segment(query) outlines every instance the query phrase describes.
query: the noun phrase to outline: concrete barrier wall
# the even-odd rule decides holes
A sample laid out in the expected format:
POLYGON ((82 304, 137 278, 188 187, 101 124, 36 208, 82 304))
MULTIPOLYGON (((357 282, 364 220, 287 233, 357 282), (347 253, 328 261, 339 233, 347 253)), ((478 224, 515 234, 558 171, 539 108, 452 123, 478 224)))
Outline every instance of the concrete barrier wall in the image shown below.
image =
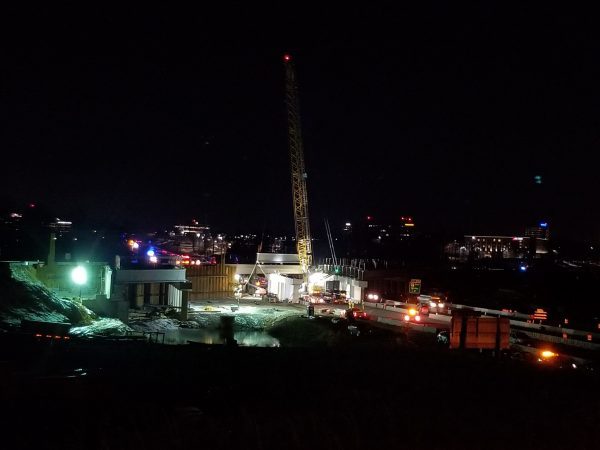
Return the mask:
MULTIPOLYGON (((533 330, 546 331, 552 333, 566 333, 571 336, 586 336, 590 333, 595 341, 600 341, 600 334, 596 333, 591 333, 585 331, 528 323, 524 321, 516 320, 510 320, 511 326, 533 330)), ((600 349, 600 344, 591 342, 568 338, 564 339, 560 336, 555 336, 538 332, 530 331, 523 331, 533 338, 548 342, 560 343, 577 347, 598 350, 600 349)), ((365 302, 365 306, 370 308, 396 312, 404 314, 408 311, 404 308, 381 303, 369 303, 365 302)), ((404 324, 412 327, 412 324, 406 324, 400 319, 387 318, 379 317, 378 322, 400 326, 404 324)), ((493 316, 507 316, 507 313, 499 311, 482 308, 474 308, 466 307, 473 310, 484 311, 493 316), (503 314, 492 314, 497 312, 503 314)), ((451 321, 451 316, 445 315, 435 315, 431 314, 428 318, 449 324, 451 321)), ((423 328, 417 324, 413 327, 423 328)), ((435 332, 436 328, 430 328, 435 332)))
MULTIPOLYGON (((510 321, 511 325, 534 330, 540 330, 556 333, 566 333, 573 336, 586 336, 591 333, 593 341, 600 341, 600 333, 588 332, 589 331, 577 330, 568 328, 556 327, 540 324, 529 323, 525 321, 512 319, 510 321)), ((521 317, 529 319, 529 316, 521 313, 507 313, 502 311, 454 304, 452 308, 459 309, 469 309, 475 311, 484 313, 488 315, 514 318, 521 317)), ((369 303, 365 302, 365 306, 373 308, 405 313, 406 309, 402 307, 387 305, 383 303, 369 303)), ((446 315, 436 315, 430 314, 430 318, 446 322, 450 322, 452 316, 446 315)))
POLYGON ((592 335, 592 339, 596 341, 600 341, 600 334, 586 331, 567 328, 549 326, 540 324, 536 324, 519 321, 510 320, 511 325, 534 330, 546 331, 560 334, 565 333, 572 336, 583 336, 587 337, 588 333, 592 335))
POLYGON ((600 344, 572 339, 564 339, 560 336, 554 336, 536 332, 524 331, 523 333, 532 338, 548 342, 556 343, 583 348, 594 350, 600 350, 600 344))

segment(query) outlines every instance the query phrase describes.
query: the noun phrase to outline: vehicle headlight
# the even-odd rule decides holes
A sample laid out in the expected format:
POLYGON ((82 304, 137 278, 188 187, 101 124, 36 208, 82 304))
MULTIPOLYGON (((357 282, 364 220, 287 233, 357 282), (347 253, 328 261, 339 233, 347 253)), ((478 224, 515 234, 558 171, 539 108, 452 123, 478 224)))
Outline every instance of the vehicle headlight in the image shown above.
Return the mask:
POLYGON ((421 319, 420 316, 416 315, 418 316, 415 316, 415 320, 418 321, 422 320, 421 319))
POLYGON ((379 298, 379 296, 375 294, 374 293, 373 298, 374 300, 378 300, 379 298))
POLYGON ((373 298, 373 294, 368 294, 367 298, 372 300, 373 298))
POLYGON ((430 306, 432 307, 436 307, 436 303, 434 302, 430 302, 430 306))
POLYGON ((410 316, 409 315, 405 315, 404 318, 405 321, 409 321, 410 320, 410 316))
POLYGON ((438 307, 443 308, 444 307, 444 303, 438 303, 438 307))

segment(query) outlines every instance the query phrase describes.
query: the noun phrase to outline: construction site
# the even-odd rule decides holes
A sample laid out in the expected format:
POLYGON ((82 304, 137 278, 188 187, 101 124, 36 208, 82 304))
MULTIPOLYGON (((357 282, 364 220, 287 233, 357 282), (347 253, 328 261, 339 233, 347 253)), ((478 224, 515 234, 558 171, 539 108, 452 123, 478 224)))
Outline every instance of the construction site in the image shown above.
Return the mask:
MULTIPOLYGON (((206 259, 194 253, 205 244, 199 239, 207 227, 180 228, 180 234, 193 233, 191 245, 177 251, 165 241, 123 240, 125 251, 110 262, 56 261, 55 234, 51 234, 46 261, 8 261, 0 264, 1 383, 4 405, 12 412, 6 440, 10 448, 44 448, 37 436, 30 436, 28 416, 44 417, 44 440, 53 448, 84 448, 119 448, 190 448, 199 444, 213 448, 280 448, 283 441, 297 444, 285 448, 370 448, 375 441, 387 447, 398 442, 397 421, 411 423, 400 438, 407 448, 421 448, 421 443, 441 443, 447 448, 503 448, 516 437, 529 448, 535 448, 540 436, 526 427, 488 440, 490 430, 504 429, 515 414, 543 434, 560 430, 560 445, 573 441, 586 445, 594 436, 569 436, 571 429, 555 417, 566 410, 581 423, 597 423, 599 409, 580 405, 576 399, 596 392, 600 333, 547 323, 547 313, 541 308, 532 313, 485 305, 467 305, 453 301, 443 289, 422 290, 422 275, 392 270, 376 259, 338 258, 329 222, 324 218, 329 253, 321 263, 315 263, 309 216, 308 176, 305 164, 294 62, 289 54, 283 56, 296 253, 257 253, 254 263, 226 263, 227 244, 220 239, 206 259), (541 411, 534 405, 552 395, 555 407, 541 411), (475 431, 460 433, 466 423, 475 431)), ((415 226, 412 217, 402 218, 406 230, 415 226)))

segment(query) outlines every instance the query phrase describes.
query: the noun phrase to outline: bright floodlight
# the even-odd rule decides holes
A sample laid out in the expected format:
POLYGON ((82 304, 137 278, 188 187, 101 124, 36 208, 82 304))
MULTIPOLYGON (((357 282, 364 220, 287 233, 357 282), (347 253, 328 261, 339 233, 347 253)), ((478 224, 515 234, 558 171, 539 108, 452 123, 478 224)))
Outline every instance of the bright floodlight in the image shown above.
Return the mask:
POLYGON ((73 269, 71 273, 71 277, 73 282, 78 285, 82 285, 86 283, 87 281, 87 272, 85 268, 81 266, 78 266, 73 269))
POLYGON ((327 276, 328 275, 322 272, 316 272, 311 274, 310 274, 308 279, 309 283, 314 284, 321 283, 327 276))

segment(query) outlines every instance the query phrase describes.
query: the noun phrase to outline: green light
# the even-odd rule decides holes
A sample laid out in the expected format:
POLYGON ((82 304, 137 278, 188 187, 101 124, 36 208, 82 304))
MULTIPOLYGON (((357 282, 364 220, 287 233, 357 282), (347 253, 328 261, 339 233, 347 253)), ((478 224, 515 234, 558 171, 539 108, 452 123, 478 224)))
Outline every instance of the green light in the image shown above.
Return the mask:
POLYGON ((82 285, 86 283, 87 281, 87 272, 85 268, 81 266, 78 266, 73 269, 71 273, 71 277, 73 282, 78 285, 82 285))

